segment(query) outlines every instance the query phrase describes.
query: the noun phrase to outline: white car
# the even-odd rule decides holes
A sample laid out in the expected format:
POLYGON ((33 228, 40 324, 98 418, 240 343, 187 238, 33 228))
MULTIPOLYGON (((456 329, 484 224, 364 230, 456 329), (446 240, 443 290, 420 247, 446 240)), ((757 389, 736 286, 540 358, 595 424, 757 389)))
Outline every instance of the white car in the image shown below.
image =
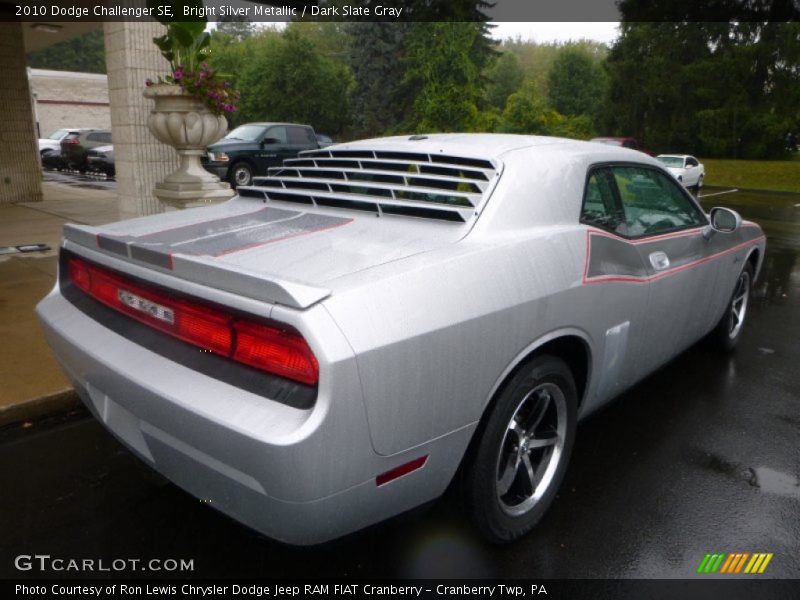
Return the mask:
POLYGON ((68 129, 59 129, 51 134, 48 138, 39 138, 38 143, 40 155, 41 154, 52 151, 60 153, 60 140, 67 136, 72 130, 68 129))
POLYGON ((695 157, 688 155, 673 155, 663 154, 656 157, 678 181, 688 188, 693 187, 701 188, 703 185, 705 170, 703 164, 698 161, 695 157))

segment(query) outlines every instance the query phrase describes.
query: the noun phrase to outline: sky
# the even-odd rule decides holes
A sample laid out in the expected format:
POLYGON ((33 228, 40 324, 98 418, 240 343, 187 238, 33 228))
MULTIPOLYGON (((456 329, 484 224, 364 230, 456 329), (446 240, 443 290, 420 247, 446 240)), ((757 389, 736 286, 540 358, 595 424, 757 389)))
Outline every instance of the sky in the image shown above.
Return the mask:
POLYGON ((619 22, 498 22, 491 32, 494 38, 503 39, 521 37, 523 41, 532 41, 540 43, 553 42, 566 42, 571 40, 588 39, 610 44, 617 38, 619 22))
MULTIPOLYGON (((492 36, 496 39, 504 39, 520 37, 524 41, 533 41, 538 43, 561 42, 567 42, 573 40, 587 39, 610 44, 618 37, 618 22, 495 22, 492 31, 492 36)), ((209 29, 215 29, 216 22, 209 22, 209 29)), ((281 27, 286 25, 277 21, 276 25, 281 27)))

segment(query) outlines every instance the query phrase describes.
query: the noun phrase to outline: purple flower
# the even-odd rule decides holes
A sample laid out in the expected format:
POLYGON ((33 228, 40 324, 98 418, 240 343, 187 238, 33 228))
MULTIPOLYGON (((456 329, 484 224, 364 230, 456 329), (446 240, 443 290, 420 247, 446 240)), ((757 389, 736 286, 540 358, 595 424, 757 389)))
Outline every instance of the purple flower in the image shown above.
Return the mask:
POLYGON ((175 70, 173 74, 173 78, 177 81, 179 81, 183 78, 184 74, 182 70, 180 68, 175 70))

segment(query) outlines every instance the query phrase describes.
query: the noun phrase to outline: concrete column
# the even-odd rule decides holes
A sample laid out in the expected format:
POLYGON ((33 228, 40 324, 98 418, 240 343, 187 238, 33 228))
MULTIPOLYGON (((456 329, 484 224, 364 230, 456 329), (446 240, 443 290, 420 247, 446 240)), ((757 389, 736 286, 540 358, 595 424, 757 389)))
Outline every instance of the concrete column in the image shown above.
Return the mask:
POLYGON ((178 167, 178 159, 175 150, 157 141, 151 134, 146 123, 153 102, 142 97, 147 77, 156 80, 158 76, 169 73, 169 66, 152 41, 152 37, 164 34, 164 27, 157 22, 104 22, 104 31, 110 107, 120 211, 120 218, 124 219, 163 212, 164 207, 153 194, 154 186, 178 167))
POLYGON ((26 66, 22 24, 11 22, 0 22, 0 86, 2 90, 2 105, 0 115, 0 203, 38 201, 42 200, 41 172, 35 124, 26 66))

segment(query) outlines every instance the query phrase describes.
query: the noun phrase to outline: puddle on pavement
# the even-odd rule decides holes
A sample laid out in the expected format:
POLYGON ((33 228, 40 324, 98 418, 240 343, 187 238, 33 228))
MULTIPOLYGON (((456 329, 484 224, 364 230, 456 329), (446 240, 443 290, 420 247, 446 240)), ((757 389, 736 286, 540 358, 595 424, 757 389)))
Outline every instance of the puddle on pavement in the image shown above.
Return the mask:
POLYGON ((765 492, 791 498, 800 499, 800 480, 794 476, 783 473, 767 467, 758 467, 750 470, 752 474, 751 485, 759 488, 765 492))
POLYGON ((714 453, 708 452, 698 448, 690 448, 685 451, 686 460, 690 463, 719 475, 725 476, 731 479, 746 482, 751 486, 758 488, 766 493, 779 495, 785 497, 800 499, 800 480, 795 476, 783 473, 768 467, 762 466, 754 468, 741 465, 730 461, 714 453))

